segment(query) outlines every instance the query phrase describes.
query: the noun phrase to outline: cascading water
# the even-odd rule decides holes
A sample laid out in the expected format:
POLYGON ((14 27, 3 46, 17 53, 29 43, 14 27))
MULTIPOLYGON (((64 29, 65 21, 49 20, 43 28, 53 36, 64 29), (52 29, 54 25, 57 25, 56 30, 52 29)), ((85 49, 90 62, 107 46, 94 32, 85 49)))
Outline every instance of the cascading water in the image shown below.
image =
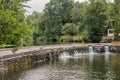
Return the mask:
POLYGON ((79 53, 76 49, 74 52, 74 56, 80 56, 82 54, 80 53, 79 53))
POLYGON ((63 52, 60 56, 60 58, 70 58, 71 57, 69 53, 65 52, 63 52))
POLYGON ((110 53, 109 48, 109 46, 105 46, 104 49, 105 47, 105 53, 110 53))
POLYGON ((89 53, 94 54, 94 50, 92 46, 89 46, 89 53))

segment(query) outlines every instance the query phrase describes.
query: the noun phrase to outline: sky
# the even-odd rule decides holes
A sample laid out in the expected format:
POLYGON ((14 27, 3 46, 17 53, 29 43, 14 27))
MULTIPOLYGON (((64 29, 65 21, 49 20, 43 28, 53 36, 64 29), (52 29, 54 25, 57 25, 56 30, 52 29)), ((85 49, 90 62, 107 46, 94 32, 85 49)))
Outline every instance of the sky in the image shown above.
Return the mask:
MULTIPOLYGON (((26 15, 28 15, 32 14, 33 11, 42 12, 45 6, 45 4, 49 2, 51 0, 30 0, 32 1, 28 1, 26 4, 32 8, 26 8, 27 12, 26 11, 26 15)), ((76 1, 80 1, 81 2, 86 0, 74 0, 76 1)))

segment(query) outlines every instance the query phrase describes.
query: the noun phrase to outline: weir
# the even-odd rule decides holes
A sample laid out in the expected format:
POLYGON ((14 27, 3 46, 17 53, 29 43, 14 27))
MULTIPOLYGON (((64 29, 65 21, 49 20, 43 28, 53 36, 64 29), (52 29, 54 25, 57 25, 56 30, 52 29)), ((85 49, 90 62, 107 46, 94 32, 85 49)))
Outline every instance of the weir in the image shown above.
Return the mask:
POLYGON ((78 56, 85 55, 89 54, 91 56, 90 61, 92 61, 92 54, 97 53, 110 53, 108 52, 116 53, 120 52, 120 46, 112 45, 107 46, 105 45, 87 45, 83 47, 79 45, 80 46, 75 46, 71 45, 73 46, 61 47, 62 46, 48 49, 43 49, 33 50, 35 51, 21 52, 23 53, 13 55, 12 53, 12 55, 8 55, 0 57, 0 72, 1 72, 0 74, 5 72, 6 71, 10 71, 20 68, 29 67, 37 63, 39 63, 52 60, 58 60, 60 58, 73 58, 78 56))
POLYGON ((110 53, 109 48, 109 46, 104 46, 105 48, 105 53, 110 53))
POLYGON ((90 54, 94 54, 94 50, 92 46, 89 46, 89 52, 90 54))

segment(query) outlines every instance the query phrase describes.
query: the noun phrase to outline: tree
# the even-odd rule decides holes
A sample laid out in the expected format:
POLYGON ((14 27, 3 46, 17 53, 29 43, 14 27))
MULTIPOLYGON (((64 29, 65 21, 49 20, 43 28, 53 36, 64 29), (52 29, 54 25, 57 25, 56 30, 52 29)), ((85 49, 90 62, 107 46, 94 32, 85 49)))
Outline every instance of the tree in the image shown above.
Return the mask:
POLYGON ((65 35, 72 35, 70 36, 76 35, 79 31, 79 27, 72 23, 66 23, 62 28, 62 33, 65 35))
POLYGON ((71 22, 71 14, 70 12, 72 8, 72 5, 73 1, 71 0, 52 0, 47 4, 46 5, 44 12, 44 20, 42 20, 42 23, 40 22, 42 25, 40 25, 40 27, 44 26, 45 27, 44 30, 44 34, 46 37, 47 41, 51 41, 52 43, 53 39, 55 41, 59 39, 61 35, 61 31, 62 27, 65 23, 71 22))
POLYGON ((120 40, 120 36, 118 35, 120 32, 120 8, 119 4, 120 6, 120 1, 119 0, 115 0, 115 5, 114 3, 115 9, 114 8, 115 12, 114 10, 115 14, 115 40, 118 40, 116 41, 120 40))
POLYGON ((45 9, 45 20, 46 20, 44 24, 45 29, 44 33, 46 37, 47 41, 53 42, 51 41, 53 40, 57 40, 57 36, 58 38, 61 34, 61 26, 62 28, 61 18, 59 14, 59 10, 58 12, 59 6, 57 5, 57 1, 53 1, 55 0, 51 1, 52 2, 48 3, 45 9))
POLYGON ((24 22, 24 17, 25 19, 23 7, 22 3, 26 1, 29 1, 27 0, 21 0, 23 1, 17 0, 0 0, 0 6, 1 4, 0 9, 0 36, 1 34, 0 39, 0 44, 12 44, 21 45, 20 42, 23 37, 24 39, 24 35, 26 34, 25 28, 26 30, 26 26, 24 22))
POLYGON ((85 2, 75 2, 72 9, 71 10, 72 22, 76 23, 75 24, 79 23, 83 24, 83 14, 84 8, 86 4, 85 2))
POLYGON ((32 14, 33 14, 26 17, 26 23, 27 23, 27 25, 29 25, 30 28, 31 28, 31 31, 32 31, 33 43, 35 45, 37 44, 37 38, 42 35, 41 34, 44 31, 40 29, 39 24, 40 23, 41 17, 43 15, 40 13, 34 11, 32 14), (40 30, 39 30, 40 29, 40 30))
POLYGON ((86 15, 85 13, 86 17, 85 20, 87 28, 88 28, 89 38, 91 41, 92 42, 100 42, 103 36, 105 31, 104 32, 105 28, 106 14, 105 15, 106 9, 105 4, 105 0, 90 0, 90 5, 89 3, 86 9, 86 15))
POLYGON ((59 13, 61 17, 63 25, 66 23, 68 23, 72 22, 71 15, 71 10, 73 7, 73 2, 74 4, 73 0, 57 0, 59 1, 56 0, 59 6, 59 13))

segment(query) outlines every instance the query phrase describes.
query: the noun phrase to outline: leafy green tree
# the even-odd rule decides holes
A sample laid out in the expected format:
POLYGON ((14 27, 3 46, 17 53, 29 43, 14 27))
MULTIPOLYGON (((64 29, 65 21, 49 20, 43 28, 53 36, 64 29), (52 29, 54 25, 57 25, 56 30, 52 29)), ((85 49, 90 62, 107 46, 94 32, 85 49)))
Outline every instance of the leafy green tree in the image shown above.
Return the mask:
POLYGON ((54 40, 58 40, 60 38, 62 26, 66 23, 69 22, 71 22, 71 14, 70 12, 72 8, 72 5, 73 1, 71 0, 52 0, 47 4, 46 5, 44 12, 44 17, 45 19, 41 21, 44 22, 40 24, 42 24, 41 28, 42 26, 46 27, 42 29, 46 30, 44 31, 44 35, 46 36, 47 41, 51 41, 52 42, 54 40))
POLYGON ((61 17, 63 25, 66 23, 68 23, 72 22, 71 15, 71 10, 73 7, 73 2, 74 4, 73 0, 56 0, 58 4, 59 8, 58 11, 59 9, 59 13, 61 17))
POLYGON ((85 24, 86 24, 84 20, 84 16, 85 8, 87 4, 87 2, 74 2, 74 4, 72 10, 71 9, 72 22, 78 26, 79 26, 79 33, 78 31, 79 36, 87 36, 84 34, 87 34, 83 32, 86 32, 85 29, 86 31, 85 27, 86 29, 85 24))
MULTIPOLYGON (((52 43, 54 41, 60 41, 58 40, 62 37, 67 37, 68 40, 71 36, 70 41, 72 38, 76 38, 76 35, 79 39, 80 38, 82 37, 83 40, 93 42, 100 42, 102 38, 106 33, 107 35, 107 29, 110 24, 111 26, 111 23, 108 23, 108 21, 115 20, 115 33, 117 33, 115 39, 119 38, 118 36, 119 30, 120 32, 119 23, 119 5, 118 7, 119 1, 115 0, 115 2, 113 3, 107 1, 109 0, 90 0, 87 2, 75 2, 72 0, 49 0, 51 1, 47 4, 46 5, 44 10, 42 13, 32 12, 34 13, 26 18, 27 25, 29 25, 32 30, 31 31, 33 36, 33 40, 34 44, 38 44, 40 40, 45 41, 52 43)), ((30 30, 29 28, 28 30, 30 30)), ((28 36, 30 36, 29 34, 28 36)))
POLYGON ((24 22, 24 18, 25 18, 24 14, 23 5, 22 3, 27 1, 29 0, 21 0, 23 1, 17 0, 0 0, 0 6, 1 4, 0 9, 0 36, 1 34, 0 39, 0 44, 13 44, 13 45, 15 44, 19 46, 20 44, 21 46, 21 39, 23 39, 25 34, 26 34, 26 30, 25 32, 26 26, 24 22))
POLYGON ((43 30, 40 29, 39 24, 41 19, 41 16, 42 14, 34 11, 32 14, 32 15, 29 15, 26 17, 26 23, 27 23, 27 25, 29 25, 30 28, 31 28, 32 36, 33 37, 33 43, 35 45, 37 44, 37 38, 41 35, 41 32, 43 32, 43 30), (40 30, 39 30, 40 29, 40 30))
POLYGON ((114 4, 115 8, 114 11, 115 9, 114 13, 115 11, 115 40, 118 40, 116 41, 120 40, 120 36, 118 35, 120 32, 120 1, 119 0, 115 0, 115 6, 114 4))
POLYGON ((71 35, 72 36, 78 34, 79 30, 79 27, 72 23, 66 23, 62 28, 62 33, 65 35, 71 35))
POLYGON ((106 9, 105 4, 105 0, 90 0, 90 5, 89 3, 86 9, 86 15, 85 13, 86 17, 85 20, 87 28, 88 28, 89 38, 91 42, 100 42, 103 36, 105 31, 104 32, 105 28, 106 14, 105 15, 106 9))
POLYGON ((84 9, 84 8, 86 4, 85 2, 75 2, 72 9, 71 10, 72 22, 74 22, 76 25, 78 23, 83 24, 83 15, 84 11, 83 13, 84 9))
POLYGON ((57 39, 55 38, 61 34, 61 27, 62 23, 61 25, 61 19, 60 21, 59 15, 56 11, 58 7, 57 8, 57 4, 56 6, 53 2, 51 4, 47 4, 45 11, 45 14, 41 17, 45 17, 43 18, 45 19, 41 20, 40 24, 41 23, 39 30, 42 30, 40 29, 44 30, 43 34, 46 38, 46 41, 51 42, 52 42, 53 39, 57 39))

